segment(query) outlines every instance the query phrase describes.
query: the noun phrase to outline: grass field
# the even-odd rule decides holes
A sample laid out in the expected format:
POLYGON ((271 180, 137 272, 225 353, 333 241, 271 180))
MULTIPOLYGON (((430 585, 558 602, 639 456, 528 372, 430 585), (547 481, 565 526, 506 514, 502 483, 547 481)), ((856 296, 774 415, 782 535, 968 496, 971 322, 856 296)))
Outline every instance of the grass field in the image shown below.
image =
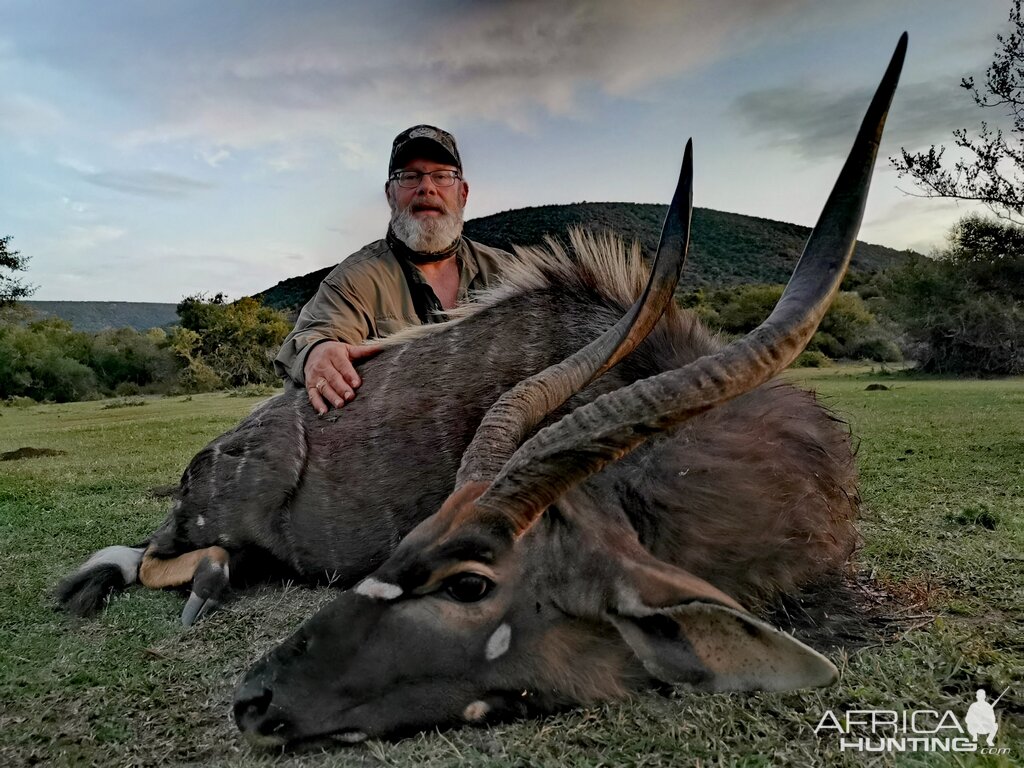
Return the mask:
POLYGON ((780 695, 654 695, 544 719, 488 728, 462 728, 392 743, 372 741, 356 747, 331 746, 282 755, 254 750, 241 740, 229 719, 230 695, 244 668, 332 596, 329 591, 279 585, 251 592, 188 632, 179 627, 180 596, 132 589, 94 621, 73 621, 53 610, 52 588, 97 547, 142 540, 164 515, 166 502, 152 497, 148 489, 174 482, 195 451, 254 407, 256 399, 215 394, 187 398, 145 399, 133 408, 115 401, 0 408, 0 453, 26 447, 57 449, 64 454, 0 462, 0 765, 420 765, 800 765, 1021 765, 1024 753, 1024 379, 978 382, 909 378, 840 369, 795 373, 850 422, 859 439, 864 511, 856 582, 865 598, 882 605, 867 645, 828 651, 844 675, 831 689, 780 695), (827 709, 951 709, 961 718, 979 686, 995 695, 1009 686, 999 706, 1001 756, 914 754, 873 756, 839 751, 837 737, 816 737, 814 727, 827 709), (885 383, 889 390, 866 391, 870 382, 885 383))

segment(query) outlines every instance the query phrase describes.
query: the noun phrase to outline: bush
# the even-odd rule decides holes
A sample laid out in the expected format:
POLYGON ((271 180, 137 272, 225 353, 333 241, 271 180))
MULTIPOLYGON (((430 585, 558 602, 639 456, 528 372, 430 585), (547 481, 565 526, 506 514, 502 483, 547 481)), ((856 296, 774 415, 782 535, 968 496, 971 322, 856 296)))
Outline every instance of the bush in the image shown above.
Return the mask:
POLYGON ((47 350, 36 369, 32 396, 38 400, 52 400, 58 402, 70 402, 92 398, 98 396, 96 375, 89 367, 80 362, 61 355, 57 350, 47 350))
POLYGON ((90 348, 88 335, 73 331, 71 325, 65 321, 53 318, 23 324, 5 317, 0 324, 0 398, 29 397, 37 401, 50 400, 61 402, 83 399, 97 394, 97 377, 87 363, 90 348))
POLYGON ((833 359, 843 357, 844 347, 836 337, 831 334, 818 331, 812 337, 806 348, 807 352, 816 352, 833 359))
POLYGON ((138 384, 130 381, 121 381, 114 389, 114 394, 120 397, 126 397, 141 395, 141 389, 138 384))
POLYGON ((167 348, 166 334, 158 329, 142 334, 128 328, 91 334, 75 331, 67 321, 55 318, 32 321, 30 312, 4 312, 0 319, 0 397, 20 396, 40 400, 66 401, 92 399, 105 395, 139 393, 145 387, 152 389, 175 377, 179 366, 172 352, 167 348))
POLYGON ((122 394, 118 389, 134 386, 135 391, 128 394, 138 394, 145 387, 159 383, 164 383, 174 378, 180 366, 167 343, 167 334, 161 329, 155 329, 142 333, 130 328, 101 331, 92 337, 89 364, 96 373, 103 390, 122 394))
POLYGON ((284 315, 247 298, 228 304, 220 293, 210 301, 202 297, 186 298, 178 307, 182 323, 169 334, 159 328, 142 333, 128 327, 91 334, 74 331, 68 322, 54 318, 33 321, 31 312, 21 307, 3 309, 0 315, 0 399, 14 397, 61 401, 91 399, 106 395, 126 396, 175 389, 198 393, 224 387, 275 386, 280 382, 273 370, 273 358, 291 326, 284 315))
POLYGON ((744 334, 756 327, 769 315, 782 293, 784 286, 774 285, 744 285, 729 289, 723 289, 709 292, 709 299, 716 309, 721 329, 731 334, 744 334))
POLYGON ((202 391, 206 387, 239 387, 254 384, 276 385, 279 379, 273 369, 273 360, 291 326, 284 314, 264 306, 250 296, 229 304, 225 302, 223 294, 217 294, 212 300, 199 295, 187 298, 177 306, 181 324, 169 344, 186 366, 181 375, 182 386, 189 391, 202 391))
POLYGON ((897 344, 893 340, 882 338, 874 338, 855 344, 850 351, 849 357, 854 359, 884 362, 898 362, 904 359, 897 344))
POLYGON ((811 350, 804 350, 796 359, 793 364, 793 367, 800 368, 817 368, 832 366, 832 362, 826 355, 819 351, 811 350))
MULTIPOLYGON (((807 347, 807 351, 821 356, 811 355, 805 358, 805 365, 813 365, 822 358, 842 358, 867 359, 891 362, 901 359, 900 351, 857 293, 841 292, 836 298, 807 347)), ((678 303, 692 309, 709 327, 735 335, 746 334, 766 319, 781 297, 784 285, 742 285, 733 287, 707 291, 698 291, 683 295, 678 303)))
POLYGON ((2 401, 2 405, 5 407, 10 407, 23 408, 37 405, 37 402, 31 398, 23 396, 9 396, 2 401))
POLYGON ((950 231, 948 248, 931 258, 918 257, 885 272, 880 279, 883 295, 880 308, 902 328, 906 352, 916 360, 919 368, 927 372, 990 375, 1014 375, 1024 373, 1024 230, 1013 225, 973 216, 962 220, 950 231))
POLYGON ((220 376, 209 366, 201 360, 191 360, 179 374, 178 381, 181 391, 188 393, 197 393, 214 391, 223 388, 224 383, 220 376))
POLYGON ((278 394, 279 387, 265 384, 258 384, 232 389, 227 394, 228 397, 252 398, 259 397, 266 397, 278 394))

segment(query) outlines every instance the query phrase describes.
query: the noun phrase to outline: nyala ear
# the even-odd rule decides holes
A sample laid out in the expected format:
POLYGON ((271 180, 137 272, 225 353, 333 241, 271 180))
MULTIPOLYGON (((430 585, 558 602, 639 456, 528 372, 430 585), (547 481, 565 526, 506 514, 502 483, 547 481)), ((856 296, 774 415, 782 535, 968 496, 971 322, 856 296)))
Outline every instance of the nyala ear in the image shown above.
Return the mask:
POLYGON ((654 677, 668 683, 687 684, 704 691, 779 691, 830 685, 838 679, 838 670, 828 659, 789 635, 752 616, 726 595, 708 583, 682 570, 655 560, 642 563, 633 561, 624 564, 621 583, 605 614, 654 677))

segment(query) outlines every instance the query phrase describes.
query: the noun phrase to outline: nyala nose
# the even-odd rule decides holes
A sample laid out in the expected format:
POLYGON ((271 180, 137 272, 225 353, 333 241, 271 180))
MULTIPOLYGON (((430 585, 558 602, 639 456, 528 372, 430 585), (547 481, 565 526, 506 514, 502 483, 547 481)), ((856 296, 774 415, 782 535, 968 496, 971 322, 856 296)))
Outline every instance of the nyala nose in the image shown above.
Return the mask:
POLYGON ((274 729, 274 724, 268 722, 267 715, 274 693, 260 681, 251 680, 246 682, 236 694, 233 709, 234 718, 238 728, 244 732, 253 733, 267 734, 274 729))

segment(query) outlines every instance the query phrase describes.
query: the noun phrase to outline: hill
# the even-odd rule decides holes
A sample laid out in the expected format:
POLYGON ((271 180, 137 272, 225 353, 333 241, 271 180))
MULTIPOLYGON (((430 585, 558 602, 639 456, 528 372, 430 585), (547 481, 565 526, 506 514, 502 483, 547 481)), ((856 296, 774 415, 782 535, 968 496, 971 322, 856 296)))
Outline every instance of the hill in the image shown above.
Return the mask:
MULTIPOLYGON (((719 286, 743 283, 781 283, 787 280, 798 259, 810 229, 799 225, 695 207, 691 234, 692 241, 681 285, 687 289, 704 286, 719 286)), ((646 254, 654 253, 667 205, 625 203, 579 203, 575 204, 528 207, 470 220, 465 225, 466 237, 508 250, 514 245, 534 245, 542 242, 545 235, 560 237, 572 226, 617 232, 628 241, 637 240, 646 254)), ((279 309, 295 312, 312 296, 323 277, 330 271, 329 267, 305 275, 287 279, 255 296, 266 304, 279 309)), ((851 269, 864 272, 875 272, 906 259, 906 252, 858 241, 851 269)))
POLYGON ((130 327, 140 331, 177 323, 176 303, 77 301, 23 301, 22 304, 33 310, 42 317, 57 317, 69 321, 76 331, 94 332, 110 328, 130 327))

